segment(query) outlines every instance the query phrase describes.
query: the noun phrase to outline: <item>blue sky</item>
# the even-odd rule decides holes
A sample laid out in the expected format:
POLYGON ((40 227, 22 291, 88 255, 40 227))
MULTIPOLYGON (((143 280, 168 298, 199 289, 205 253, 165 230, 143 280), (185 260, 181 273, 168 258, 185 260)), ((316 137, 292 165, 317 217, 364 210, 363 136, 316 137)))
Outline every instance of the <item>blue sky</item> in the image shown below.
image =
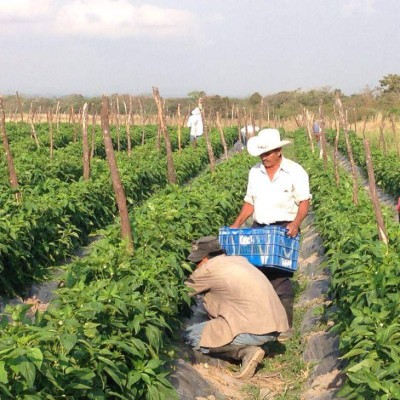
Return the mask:
POLYGON ((392 0, 151 0, 0 0, 0 95, 13 94, 17 91, 24 94, 63 95, 77 93, 90 96, 103 94, 124 93, 135 95, 151 93, 152 86, 158 86, 162 97, 185 96, 193 90, 202 90, 211 95, 246 97, 257 91, 263 95, 294 89, 308 90, 324 87, 339 88, 346 94, 359 93, 368 85, 371 89, 379 85, 379 79, 390 73, 400 74, 400 0, 392 0))

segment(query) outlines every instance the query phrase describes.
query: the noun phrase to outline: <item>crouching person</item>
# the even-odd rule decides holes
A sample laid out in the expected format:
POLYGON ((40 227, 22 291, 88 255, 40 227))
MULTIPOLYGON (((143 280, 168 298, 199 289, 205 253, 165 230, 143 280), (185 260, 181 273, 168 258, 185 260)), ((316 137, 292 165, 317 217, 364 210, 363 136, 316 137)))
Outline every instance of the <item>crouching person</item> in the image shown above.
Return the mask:
POLYGON ((265 276, 242 256, 227 256, 221 248, 217 237, 209 236, 194 241, 188 259, 196 264, 196 269, 186 281, 186 285, 193 289, 192 295, 203 294, 207 320, 188 326, 184 332, 185 341, 191 345, 196 350, 224 358, 230 358, 241 361, 241 368, 236 377, 242 379, 248 379, 253 376, 258 365, 264 357, 264 350, 260 347, 267 342, 275 340, 279 333, 287 331, 289 327, 285 310, 271 284, 265 276))

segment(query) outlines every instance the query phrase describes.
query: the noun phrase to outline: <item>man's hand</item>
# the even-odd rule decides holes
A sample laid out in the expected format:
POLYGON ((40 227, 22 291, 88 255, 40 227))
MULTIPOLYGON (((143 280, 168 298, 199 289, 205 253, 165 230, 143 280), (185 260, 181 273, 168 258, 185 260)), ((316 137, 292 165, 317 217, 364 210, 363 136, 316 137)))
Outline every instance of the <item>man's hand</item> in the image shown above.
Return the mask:
POLYGON ((287 235, 291 237, 295 237, 299 232, 299 224, 293 221, 294 222, 290 222, 286 227, 287 231, 287 235))

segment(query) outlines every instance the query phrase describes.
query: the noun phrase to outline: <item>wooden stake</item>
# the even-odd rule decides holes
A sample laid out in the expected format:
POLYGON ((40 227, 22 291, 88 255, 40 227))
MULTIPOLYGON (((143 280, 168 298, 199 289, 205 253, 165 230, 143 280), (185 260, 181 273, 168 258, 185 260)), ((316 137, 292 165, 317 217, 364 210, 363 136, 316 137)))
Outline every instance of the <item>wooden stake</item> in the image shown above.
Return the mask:
POLYGON ((319 116, 321 133, 320 136, 320 142, 324 164, 324 168, 326 171, 327 167, 328 158, 327 155, 326 143, 325 130, 325 120, 322 105, 323 104, 322 100, 320 100, 319 105, 319 116))
MULTIPOLYGON (((142 129, 142 145, 144 145, 145 141, 145 130, 144 126, 145 126, 144 116, 144 112, 142 103, 140 97, 138 97, 139 106, 140 110, 140 122, 142 129)), ((131 100, 131 97, 130 98, 131 100)))
POLYGON ((92 160, 94 156, 95 151, 96 135, 96 121, 97 115, 95 111, 96 110, 93 110, 92 119, 92 131, 91 144, 90 159, 92 160))
POLYGON ((334 162, 335 178, 336 186, 339 186, 340 180, 339 169, 338 152, 338 148, 340 133, 340 128, 339 121, 337 115, 337 108, 338 107, 334 106, 334 114, 335 120, 336 134, 334 144, 334 162))
POLYGON ((383 114, 382 117, 379 127, 380 131, 379 140, 379 144, 382 150, 385 155, 387 154, 387 148, 386 141, 384 135, 385 121, 385 117, 383 114))
POLYGON ((311 128, 314 117, 308 110, 304 109, 304 118, 306 125, 306 129, 310 145, 311 151, 313 153, 315 152, 314 143, 314 139, 313 137, 311 128))
POLYGON ((364 138, 364 145, 366 161, 369 183, 369 192, 370 196, 373 206, 375 214, 376 221, 378 229, 378 236, 381 241, 388 245, 388 238, 386 230, 384 223, 382 214, 376 189, 376 185, 371 155, 370 149, 369 140, 364 138))
POLYGON ((31 114, 30 112, 31 119, 30 117, 31 134, 32 138, 34 139, 36 144, 39 149, 40 146, 39 141, 37 136, 33 121, 34 117, 33 111, 31 114))
POLYGON ((241 119, 241 115, 240 111, 238 107, 237 106, 235 110, 237 119, 238 133, 238 142, 243 144, 243 141, 241 133, 242 122, 241 119))
POLYGON ((61 133, 60 132, 59 128, 60 122, 60 101, 57 101, 56 112, 56 122, 57 134, 61 133))
POLYGON ((131 254, 133 254, 134 247, 130 222, 125 193, 120 177, 110 134, 109 119, 109 102, 107 97, 103 96, 102 100, 101 119, 101 123, 103 134, 104 145, 109 166, 115 195, 121 222, 121 233, 122 239, 126 241, 127 251, 131 254))
POLYGON ((263 109, 264 103, 264 99, 263 97, 261 98, 260 107, 259 124, 260 129, 262 129, 263 125, 263 109))
POLYGON ((88 104, 86 103, 85 102, 82 111, 82 135, 83 157, 83 180, 88 181, 90 177, 90 155, 88 139, 88 134, 87 130, 88 124, 88 104))
POLYGON ((167 164, 168 176, 168 182, 171 184, 176 184, 177 182, 176 172, 174 166, 172 152, 172 148, 171 144, 166 125, 164 110, 163 106, 163 102, 160 96, 159 91, 157 87, 153 87, 153 96, 157 107, 158 113, 159 128, 164 138, 166 147, 167 164))
POLYGON ((181 104, 178 104, 177 110, 178 120, 178 139, 178 151, 181 152, 181 122, 182 124, 181 117, 180 108, 181 104))
POLYGON ((224 151, 224 155, 226 160, 228 159, 228 151, 226 143, 224 136, 223 130, 220 121, 220 114, 218 111, 216 114, 216 121, 220 136, 224 151))
POLYGON ((348 124, 346 116, 344 112, 342 103, 338 95, 335 101, 338 107, 339 115, 344 132, 346 144, 348 155, 350 161, 353 180, 353 203, 358 206, 358 184, 357 171, 352 150, 349 138, 348 131, 348 124))
POLYGON ((121 126, 120 125, 120 116, 119 99, 117 95, 116 102, 116 127, 117 133, 116 131, 117 137, 117 150, 120 151, 121 151, 120 138, 120 130, 121 126))
POLYGON ((23 111, 23 105, 19 96, 18 91, 16 91, 16 94, 19 110, 20 108, 21 122, 24 122, 23 111))
POLYGON ((400 155, 400 147, 399 142, 396 131, 396 127, 395 116, 392 114, 390 114, 390 117, 391 123, 394 139, 394 141, 396 149, 398 155, 400 155))
POLYGON ((205 117, 204 106, 200 103, 199 102, 199 107, 201 112, 201 116, 203 125, 203 135, 205 139, 208 154, 210 163, 210 170, 212 174, 215 170, 215 164, 216 164, 214 155, 211 142, 209 135, 208 128, 205 117))
POLYGON ((53 157, 54 144, 53 125, 53 117, 52 110, 53 109, 49 108, 48 113, 49 132, 50 140, 50 158, 52 161, 53 157))
POLYGON ((6 134, 5 117, 3 101, 3 97, 0 95, 0 127, 3 144, 6 156, 9 175, 9 179, 11 188, 15 191, 15 195, 17 202, 20 202, 22 197, 18 185, 18 181, 16 171, 14 166, 12 154, 9 145, 8 139, 6 134))

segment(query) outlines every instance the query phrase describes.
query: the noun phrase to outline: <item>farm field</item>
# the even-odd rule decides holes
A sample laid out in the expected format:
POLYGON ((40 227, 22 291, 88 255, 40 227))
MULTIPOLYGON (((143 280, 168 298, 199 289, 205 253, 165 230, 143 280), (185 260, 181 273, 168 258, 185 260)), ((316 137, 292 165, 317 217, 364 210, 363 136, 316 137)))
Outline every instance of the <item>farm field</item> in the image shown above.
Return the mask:
MULTIPOLYGON (((0 265, 2 269, 0 287, 2 296, 24 296, 29 285, 50 279, 57 265, 97 233, 103 237, 92 245, 89 255, 65 265, 60 287, 45 311, 32 312, 26 303, 8 307, 3 311, 13 319, 2 318, 0 342, 0 392, 3 399, 107 399, 173 399, 179 396, 169 380, 169 366, 176 357, 176 332, 189 308, 190 300, 183 282, 193 268, 186 260, 191 239, 216 233, 219 227, 229 225, 241 206, 249 170, 255 160, 243 151, 225 158, 220 128, 210 125, 209 137, 214 156, 221 161, 211 171, 209 147, 203 137, 195 146, 189 142, 188 128, 169 126, 168 131, 176 177, 176 183, 169 183, 167 145, 157 125, 133 126, 128 137, 125 130, 112 125, 110 131, 121 181, 124 188, 132 233, 133 253, 121 238, 120 219, 100 125, 91 126, 90 179, 83 180, 83 147, 80 125, 64 123, 50 135, 50 124, 35 123, 36 142, 29 124, 9 121, 5 126, 18 180, 18 189, 9 187, 6 153, 1 153, 1 176, 0 265)), ((319 307, 321 322, 315 329, 327 330, 326 321, 334 322, 329 330, 338 335, 346 380, 341 392, 344 398, 400 398, 399 368, 400 326, 398 289, 400 261, 399 229, 392 210, 382 208, 388 243, 380 240, 371 201, 366 191, 360 188, 358 204, 354 204, 351 176, 341 169, 339 180, 335 179, 332 147, 327 165, 311 147, 304 128, 284 132, 286 136, 294 140, 294 147, 288 150, 288 157, 298 160, 309 171, 313 197, 314 223, 323 241, 325 252, 324 267, 329 268, 332 278, 328 294, 330 302, 319 307)), ((262 372, 277 368, 284 377, 274 385, 275 399, 300 398, 312 366, 299 361, 304 342, 298 333, 286 347, 298 360, 288 357, 265 360, 262 372)), ((372 153, 375 177, 383 189, 395 197, 400 191, 399 158, 394 148, 387 154, 375 144, 372 153)), ((351 145, 355 160, 361 166, 366 165, 361 138, 350 132, 351 145)), ((225 144, 231 149, 238 138, 238 125, 223 127, 225 144)), ((250 383, 241 389, 239 396, 250 399, 260 397, 260 385, 250 383)), ((333 143, 336 130, 326 131, 327 140, 333 143)), ((339 143, 340 152, 347 153, 342 134, 339 143)))
POLYGON ((400 56, 400 0, 281 1, 43 0, 0 0, 0 400, 400 400, 400 56))

